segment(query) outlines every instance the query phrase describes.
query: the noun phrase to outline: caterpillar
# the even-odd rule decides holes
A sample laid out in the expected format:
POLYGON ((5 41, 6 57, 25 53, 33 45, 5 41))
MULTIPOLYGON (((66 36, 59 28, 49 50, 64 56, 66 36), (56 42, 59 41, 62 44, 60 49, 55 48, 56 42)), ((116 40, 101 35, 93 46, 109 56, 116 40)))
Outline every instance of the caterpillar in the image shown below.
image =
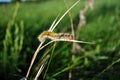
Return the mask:
POLYGON ((68 33, 54 33, 49 31, 45 31, 43 32, 38 36, 38 40, 41 42, 45 40, 46 40, 46 38, 53 40, 72 40, 73 39, 73 35, 68 33))

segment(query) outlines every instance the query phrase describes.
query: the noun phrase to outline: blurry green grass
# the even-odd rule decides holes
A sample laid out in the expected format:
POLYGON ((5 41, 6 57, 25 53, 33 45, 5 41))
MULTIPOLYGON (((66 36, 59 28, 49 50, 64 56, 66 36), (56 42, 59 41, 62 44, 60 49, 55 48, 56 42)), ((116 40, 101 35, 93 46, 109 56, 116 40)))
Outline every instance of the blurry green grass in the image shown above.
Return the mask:
MULTIPOLYGON (((47 75, 47 80, 53 80, 53 78, 59 80, 59 78, 63 77, 64 79, 63 80, 69 79, 65 76, 68 76, 68 71, 65 70, 72 67, 70 66, 73 66, 77 64, 77 70, 73 70, 73 78, 79 80, 86 80, 90 79, 90 80, 95 77, 98 78, 95 80, 107 78, 106 79, 108 80, 115 79, 115 80, 119 80, 119 68, 120 66, 118 64, 114 65, 111 69, 105 72, 101 75, 97 77, 95 76, 98 74, 109 65, 117 59, 119 58, 120 54, 120 36, 119 38, 120 32, 120 7, 119 0, 95 0, 95 6, 93 11, 89 10, 87 14, 86 13, 87 19, 87 23, 82 29, 80 33, 75 35, 79 35, 79 40, 88 41, 94 41, 97 43, 94 45, 81 44, 81 45, 86 51, 78 54, 74 62, 71 61, 71 52, 72 44, 70 43, 62 42, 64 43, 58 42, 54 52, 54 59, 52 59, 49 68, 47 75), (114 71, 117 70, 116 72, 114 71), (55 75, 58 74, 60 75, 55 75), (55 77, 50 77, 53 76, 55 77)), ((19 24, 20 20, 24 22, 24 35, 23 34, 20 36, 24 36, 24 39, 23 47, 19 54, 22 54, 19 56, 18 63, 22 63, 16 68, 21 71, 17 71, 13 73, 11 72, 9 76, 7 74, 8 79, 14 79, 17 77, 21 78, 20 77, 25 75, 29 65, 31 57, 39 44, 39 43, 37 39, 37 35, 43 31, 48 29, 51 24, 57 15, 61 12, 61 15, 65 12, 66 8, 63 1, 59 1, 55 0, 57 1, 49 1, 34 3, 21 3, 19 8, 18 13, 15 19, 15 24, 19 24), (26 59, 24 60, 19 60, 21 59, 26 59), (25 61, 27 62, 22 62, 25 61)), ((8 22, 11 21, 12 15, 13 15, 14 7, 15 4, 8 4, 6 5, 0 5, 0 30, 0 46, 3 46, 3 42, 5 35, 5 31, 7 27, 8 22)), ((69 18, 70 17, 66 16, 55 29, 55 32, 71 32, 70 28, 68 27, 70 24, 69 18)), ((84 4, 83 0, 82 2, 71 10, 72 15, 75 27, 77 26, 78 22, 78 20, 79 10, 83 8, 84 4)), ((47 52, 52 45, 50 45, 45 49, 43 49, 41 53, 47 52)), ((3 47, 0 48, 1 52, 0 53, 3 54, 3 47)), ((68 2, 71 6, 73 2, 72 0, 68 2)), ((39 54, 37 60, 35 61, 39 60, 39 57, 43 54, 39 54)), ((11 68, 12 66, 14 71, 14 66, 11 65, 11 68)), ((7 65, 8 70, 9 69, 9 65, 7 65)), ((19 34, 14 38, 16 39, 19 34)), ((0 74, 2 74, 2 71, 0 71, 0 74)), ((13 32, 10 33, 14 33, 14 30, 13 32)))

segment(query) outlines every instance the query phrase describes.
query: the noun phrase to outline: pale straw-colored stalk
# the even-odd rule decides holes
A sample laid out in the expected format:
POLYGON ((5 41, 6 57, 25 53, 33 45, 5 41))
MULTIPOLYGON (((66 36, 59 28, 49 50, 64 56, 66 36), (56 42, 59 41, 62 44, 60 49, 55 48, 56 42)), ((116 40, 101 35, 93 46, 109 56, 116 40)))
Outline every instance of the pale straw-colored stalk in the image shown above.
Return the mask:
POLYGON ((61 17, 56 23, 52 29, 51 30, 52 32, 55 28, 64 17, 76 4, 79 4, 77 3, 81 0, 79 0, 73 4, 61 17))
POLYGON ((44 42, 41 42, 34 54, 31 61, 29 68, 26 75, 26 80, 28 78, 30 71, 35 60, 37 55, 40 50, 40 49, 44 42))
POLYGON ((42 72, 47 62, 50 57, 50 55, 48 55, 45 57, 46 58, 41 61, 41 65, 36 76, 35 76, 34 80, 37 80, 40 75, 42 72))
MULTIPOLYGON (((52 32, 58 24, 64 17, 77 3, 81 0, 79 0, 71 6, 61 17, 57 22, 56 21, 57 19, 57 18, 54 20, 51 26, 48 31, 51 31, 52 32), (56 22, 56 24, 54 23, 56 22), (54 24, 55 24, 55 25, 54 26, 54 24)), ((35 60, 37 55, 40 50, 40 49, 45 41, 41 42, 34 54, 32 59, 28 70, 26 76, 26 80, 28 78, 30 71, 35 60)))

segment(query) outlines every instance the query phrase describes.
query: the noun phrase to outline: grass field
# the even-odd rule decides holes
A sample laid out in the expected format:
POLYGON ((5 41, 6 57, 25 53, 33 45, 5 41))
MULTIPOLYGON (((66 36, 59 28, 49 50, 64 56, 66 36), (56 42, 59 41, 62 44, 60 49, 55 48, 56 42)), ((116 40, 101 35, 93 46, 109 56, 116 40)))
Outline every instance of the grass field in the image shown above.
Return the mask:
MULTIPOLYGON (((120 1, 118 0, 95 0, 94 6, 94 10, 88 10, 86 17, 87 22, 85 26, 81 29, 80 33, 75 35, 79 37, 78 40, 89 41, 94 41, 95 43, 94 45, 84 44, 79 44, 84 51, 79 51, 75 56, 75 58, 72 62, 71 57, 71 55, 72 43, 66 42, 59 42, 51 44, 40 51, 33 67, 30 74, 29 80, 32 80, 36 74, 36 67, 39 63, 39 61, 42 57, 43 54, 51 54, 50 60, 43 71, 41 76, 40 77, 41 80, 44 78, 44 80, 68 80, 69 69, 73 68, 72 75, 72 80, 119 80, 120 78, 120 23, 120 1)), ((0 79, 5 80, 14 80, 19 79, 25 76, 27 72, 31 59, 40 42, 37 40, 37 36, 42 32, 48 30, 50 26, 58 14, 61 12, 60 16, 61 15, 65 12, 66 8, 64 1, 62 0, 56 1, 58 0, 49 0, 51 1, 21 3, 1 4, 0 5, 0 65, 0 79)), ((53 31, 57 33, 64 32, 72 33, 70 26, 70 22, 68 14, 53 31)), ((82 0, 80 3, 71 10, 71 13, 75 29, 75 33, 76 33, 79 20, 79 12, 84 6, 84 1, 82 0)), ((70 6, 75 2, 74 0, 70 0, 68 3, 69 7, 70 6)))

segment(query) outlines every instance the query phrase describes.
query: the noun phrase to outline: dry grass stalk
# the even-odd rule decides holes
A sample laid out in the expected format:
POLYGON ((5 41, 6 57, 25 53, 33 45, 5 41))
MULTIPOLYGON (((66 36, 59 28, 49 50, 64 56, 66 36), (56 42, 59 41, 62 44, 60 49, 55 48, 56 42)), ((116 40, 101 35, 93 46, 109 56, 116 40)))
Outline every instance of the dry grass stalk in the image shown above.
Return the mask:
POLYGON ((80 9, 79 18, 80 19, 79 22, 78 26, 80 30, 81 28, 82 27, 86 24, 86 16, 85 15, 88 9, 90 8, 92 11, 94 7, 93 8, 94 0, 86 0, 85 5, 85 6, 81 11, 80 9))
MULTIPOLYGON (((81 0, 79 0, 71 6, 61 17, 57 22, 56 21, 57 19, 58 18, 55 19, 48 31, 52 32, 58 24, 69 11, 77 4, 79 4, 77 3, 81 0), (54 23, 56 22, 56 24, 54 23)), ((45 40, 41 42, 34 54, 32 59, 28 70, 26 76, 26 80, 28 78, 30 71, 35 60, 37 55, 40 50, 40 49, 45 41, 45 40)))
MULTIPOLYGON (((81 9, 80 16, 80 21, 79 26, 83 26, 86 22, 85 15, 84 15, 88 8, 91 7, 89 8, 93 9, 93 6, 94 0, 86 0, 85 8, 82 10, 81 9)), ((73 43, 72 52, 72 62, 74 60, 75 56, 75 54, 79 52, 80 51, 84 51, 82 52, 86 51, 80 47, 77 43, 73 43)), ((70 11, 68 13, 70 20, 72 33, 73 35, 73 40, 74 38, 74 34, 75 36, 74 32, 74 28, 72 18, 70 11)), ((72 68, 69 72, 69 80, 73 79, 72 78, 72 68)), ((64 0, 64 2, 67 8, 68 8, 67 2, 68 1, 64 0)))
POLYGON ((45 57, 46 58, 42 60, 40 64, 41 64, 41 65, 36 76, 35 76, 34 80, 38 80, 38 78, 42 72, 47 62, 50 57, 50 55, 48 55, 45 57))
MULTIPOLYGON (((72 17, 71 12, 69 10, 68 15, 70 19, 71 28, 73 36, 73 40, 75 38, 74 27, 72 17)), ((72 70, 73 69, 69 70, 68 78, 70 78, 67 80, 71 80, 72 78, 72 70)), ((75 55, 72 51, 72 55, 71 60, 73 61, 75 57, 75 55)), ((67 0, 64 0, 64 2, 68 10, 67 0)), ((72 49, 73 50, 75 46, 75 42, 73 42, 72 49)))
POLYGON ((30 71, 34 62, 39 51, 44 42, 41 42, 34 54, 31 61, 29 68, 26 75, 26 80, 28 78, 30 71))
MULTIPOLYGON (((86 16, 85 15, 88 9, 90 8, 92 11, 94 9, 93 4, 94 6, 94 0, 86 0, 85 5, 85 6, 81 11, 80 9, 79 18, 79 22, 78 26, 77 33, 78 34, 79 34, 81 29, 86 23, 86 16)), ((73 53, 77 53, 79 51, 85 52, 83 51, 86 51, 77 44, 76 42, 75 45, 73 49, 72 50, 73 53)), ((77 40, 79 36, 77 35, 76 38, 77 40)))

